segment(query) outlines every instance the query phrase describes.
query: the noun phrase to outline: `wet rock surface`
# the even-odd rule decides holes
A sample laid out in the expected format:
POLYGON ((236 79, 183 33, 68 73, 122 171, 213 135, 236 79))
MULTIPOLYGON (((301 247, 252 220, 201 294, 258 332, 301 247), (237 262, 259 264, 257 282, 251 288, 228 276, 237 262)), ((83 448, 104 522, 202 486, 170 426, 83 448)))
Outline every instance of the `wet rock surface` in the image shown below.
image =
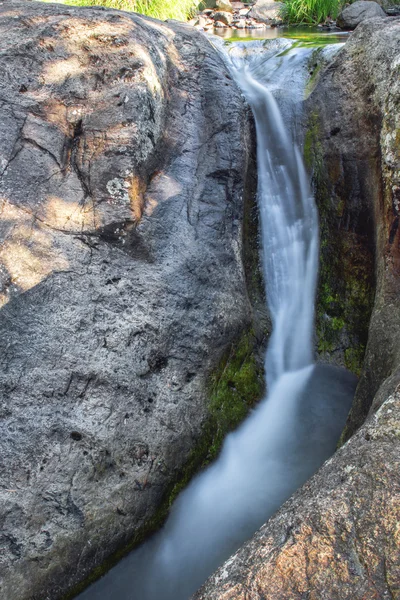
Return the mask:
MULTIPOLYGON (((399 320, 400 290, 398 211, 399 170, 400 160, 398 136, 400 113, 400 19, 374 19, 361 24, 346 45, 319 75, 319 79, 306 104, 313 131, 309 140, 310 150, 329 173, 330 188, 323 169, 315 181, 320 202, 325 201, 324 218, 328 218, 333 234, 346 239, 346 245, 337 248, 343 256, 355 257, 356 261, 348 266, 346 288, 350 298, 355 285, 348 277, 362 279, 372 267, 371 257, 375 257, 375 301, 370 324, 364 366, 344 439, 354 434, 303 488, 299 490, 257 534, 221 567, 195 596, 195 600, 295 600, 299 599, 353 600, 400 598, 400 542, 398 528, 400 517, 399 433, 400 421, 400 324, 399 320), (367 269, 361 269, 363 258, 367 264, 367 269)), ((318 176, 314 162, 314 179, 318 176)))
POLYGON ((35 598, 56 600, 147 525, 195 444, 207 413, 207 380, 224 351, 249 324, 251 315, 242 260, 243 180, 246 174, 249 142, 246 113, 241 96, 208 40, 186 25, 161 23, 132 14, 13 0, 0 5, 0 367, 0 596, 9 600, 35 598))
MULTIPOLYGON (((329 233, 325 240, 326 249, 322 248, 321 276, 328 287, 324 305, 331 317, 339 316, 341 308, 336 296, 343 296, 344 321, 351 325, 346 330, 348 349, 344 356, 347 368, 364 363, 347 435, 362 424, 380 387, 387 378, 395 376, 400 362, 398 339, 400 324, 395 307, 400 299, 398 252, 399 246, 398 216, 399 158, 398 134, 400 114, 399 105, 400 92, 399 75, 400 18, 386 18, 369 20, 358 27, 342 50, 321 75, 320 80, 308 101, 308 113, 314 128, 314 159, 318 159, 325 167, 319 171, 314 169, 322 230, 329 233), (330 288, 333 278, 343 281, 343 287, 330 288), (337 270, 335 253, 342 257, 342 270, 337 270)), ((326 340, 329 332, 327 324, 324 333, 326 340)))

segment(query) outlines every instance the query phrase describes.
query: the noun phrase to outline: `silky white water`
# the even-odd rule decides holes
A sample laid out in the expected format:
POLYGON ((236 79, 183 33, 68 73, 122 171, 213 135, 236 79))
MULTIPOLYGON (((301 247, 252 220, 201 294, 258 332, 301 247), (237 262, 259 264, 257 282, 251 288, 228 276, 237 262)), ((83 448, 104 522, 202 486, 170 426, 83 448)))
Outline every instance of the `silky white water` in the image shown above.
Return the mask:
POLYGON ((256 79, 257 75, 264 83, 267 69, 262 70, 259 55, 255 61, 253 56, 246 60, 246 54, 233 57, 233 72, 251 107, 255 118, 257 137, 258 192, 261 220, 264 271, 267 290, 267 299, 273 326, 266 359, 266 370, 269 387, 286 372, 300 369, 313 363, 313 338, 314 302, 318 263, 318 218, 315 204, 299 150, 287 132, 277 103, 266 85, 256 79))
POLYGON ((273 327, 266 357, 268 395, 237 430, 228 436, 217 461, 195 479, 178 498, 162 531, 140 549, 134 552, 80 596, 81 600, 107 599, 126 600, 187 600, 213 571, 236 549, 333 453, 351 402, 355 384, 353 376, 339 369, 314 365, 313 338, 314 306, 318 258, 318 224, 316 208, 300 153, 294 141, 308 52, 298 51, 281 56, 282 47, 277 44, 265 48, 259 42, 235 45, 225 57, 254 114, 257 136, 258 195, 261 220, 263 260, 268 305, 273 327), (278 98, 287 122, 291 124, 291 134, 287 131, 274 95, 278 98))

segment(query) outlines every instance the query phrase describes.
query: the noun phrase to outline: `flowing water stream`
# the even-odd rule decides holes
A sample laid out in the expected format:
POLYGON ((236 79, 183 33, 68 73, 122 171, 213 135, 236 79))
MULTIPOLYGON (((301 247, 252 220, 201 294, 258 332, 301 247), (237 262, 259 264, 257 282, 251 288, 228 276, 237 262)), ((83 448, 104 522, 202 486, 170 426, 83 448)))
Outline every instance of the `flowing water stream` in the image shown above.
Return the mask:
POLYGON ((273 328, 266 357, 268 395, 237 430, 228 436, 217 461, 197 477, 179 497, 164 528, 145 545, 124 559, 104 577, 78 597, 82 600, 188 600, 209 575, 266 521, 278 508, 334 451, 354 394, 355 378, 344 370, 314 364, 314 304, 318 264, 318 216, 308 179, 296 141, 299 136, 298 123, 311 49, 291 48, 292 43, 284 40, 272 40, 268 43, 254 42, 233 44, 228 51, 222 50, 231 71, 253 111, 257 135, 258 193, 261 221, 263 260, 267 297, 273 328))

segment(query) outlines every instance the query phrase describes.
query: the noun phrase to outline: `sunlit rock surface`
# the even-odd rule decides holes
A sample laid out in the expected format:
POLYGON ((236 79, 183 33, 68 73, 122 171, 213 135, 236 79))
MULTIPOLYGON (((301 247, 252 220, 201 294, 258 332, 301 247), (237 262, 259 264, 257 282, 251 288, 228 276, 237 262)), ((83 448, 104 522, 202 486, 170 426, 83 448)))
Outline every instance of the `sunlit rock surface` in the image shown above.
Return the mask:
MULTIPOLYGON (((355 240, 351 248, 361 247, 363 231, 367 250, 371 229, 375 239, 376 269, 376 293, 364 366, 346 436, 361 428, 279 512, 245 545, 217 571, 193 598, 201 600, 363 600, 400 598, 400 336, 399 204, 400 150, 398 135, 400 115, 400 19, 374 19, 360 25, 347 44, 322 73, 307 106, 314 123, 308 150, 331 172, 330 186, 325 187, 325 215, 344 240, 355 240)), ((359 255, 354 258, 352 276, 360 278, 359 255)), ((322 180, 315 182, 320 194, 326 182, 322 171, 322 180)))
POLYGON ((128 540, 153 516, 168 485, 176 480, 177 474, 195 444, 207 411, 207 378, 223 352, 251 321, 251 309, 246 290, 242 258, 243 181, 246 175, 249 142, 243 100, 218 56, 204 37, 184 25, 166 24, 126 13, 29 2, 7 1, 0 4, 0 454, 0 597, 9 600, 58 598, 128 540))

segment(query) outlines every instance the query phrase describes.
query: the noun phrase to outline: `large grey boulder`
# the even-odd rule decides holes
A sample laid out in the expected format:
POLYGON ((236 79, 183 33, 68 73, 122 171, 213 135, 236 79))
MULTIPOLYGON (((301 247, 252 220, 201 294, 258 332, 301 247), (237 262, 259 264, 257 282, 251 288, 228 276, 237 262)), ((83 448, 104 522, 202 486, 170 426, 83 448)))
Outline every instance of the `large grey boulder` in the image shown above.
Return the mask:
POLYGON ((122 12, 33 2, 9 1, 0 3, 0 471, 0 597, 8 600, 57 599, 119 548, 160 521, 159 506, 197 442, 207 412, 209 375, 223 354, 250 324, 251 314, 242 259, 244 180, 247 176, 249 142, 246 111, 241 95, 206 38, 185 25, 163 23, 122 12))
POLYGON ((279 14, 282 7, 284 3, 280 2, 271 0, 257 0, 251 9, 249 15, 258 21, 268 23, 279 18, 279 14))
POLYGON ((386 17, 386 14, 380 5, 376 2, 369 0, 359 0, 344 8, 338 16, 336 22, 339 28, 351 30, 356 28, 358 24, 367 19, 377 17, 386 17))
MULTIPOLYGON (((322 73, 306 104, 309 126, 306 148, 314 159, 314 178, 318 200, 325 219, 330 212, 329 224, 343 238, 342 257, 347 250, 353 262, 352 277, 361 279, 360 263, 368 262, 368 241, 374 243, 376 292, 363 371, 345 437, 358 430, 303 488, 298 491, 260 531, 218 570, 195 596, 195 600, 347 600, 400 598, 400 341, 400 150, 399 141, 400 119, 400 19, 373 19, 360 25, 345 46, 322 73)), ((353 302, 357 296, 348 295, 348 299, 353 302)))
POLYGON ((228 12, 221 11, 217 11, 216 13, 215 11, 214 18, 213 16, 215 22, 220 22, 226 25, 230 25, 233 21, 233 17, 232 13, 228 12))

